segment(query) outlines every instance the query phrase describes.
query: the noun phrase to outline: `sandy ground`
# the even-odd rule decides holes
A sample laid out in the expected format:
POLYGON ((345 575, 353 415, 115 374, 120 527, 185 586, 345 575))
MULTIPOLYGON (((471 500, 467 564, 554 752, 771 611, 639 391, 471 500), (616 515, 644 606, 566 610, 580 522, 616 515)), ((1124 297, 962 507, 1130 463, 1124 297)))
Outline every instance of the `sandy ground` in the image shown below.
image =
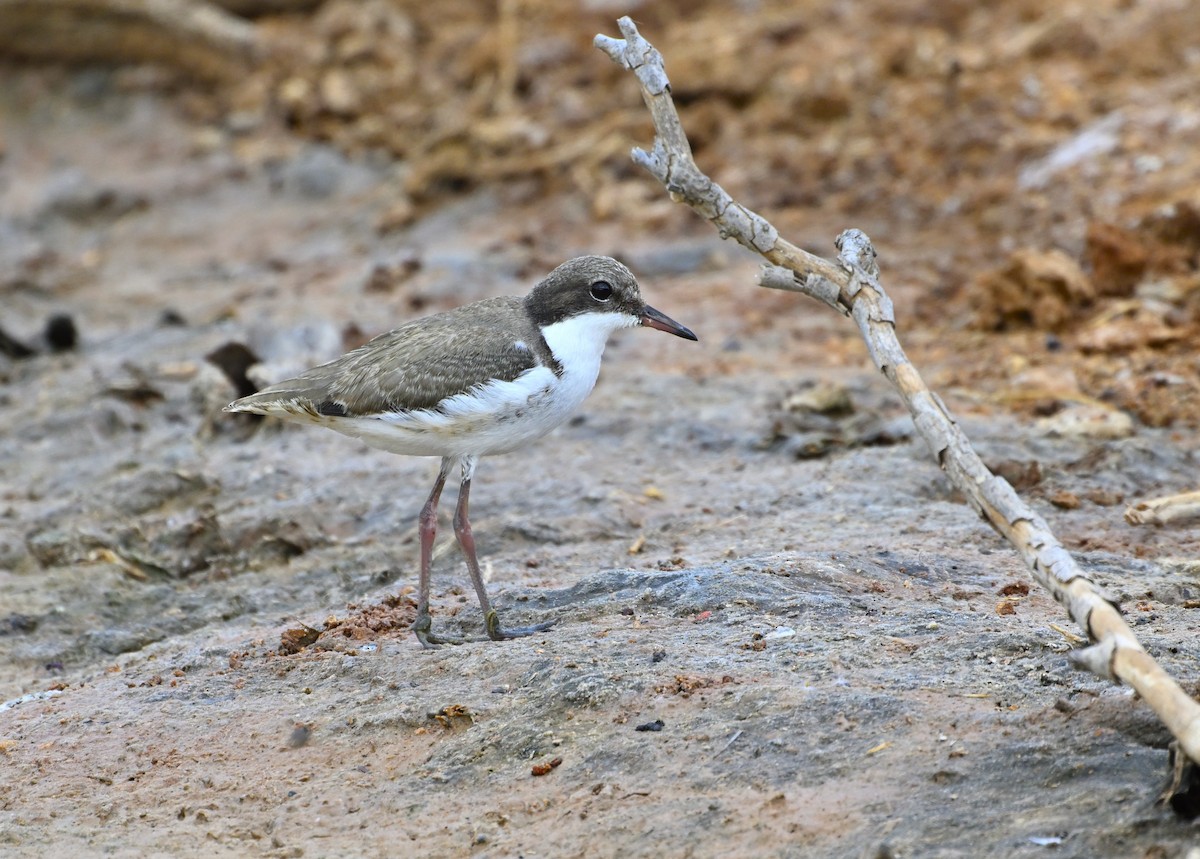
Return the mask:
MULTIPOLYGON (((755 261, 679 208, 658 215, 660 229, 597 217, 571 189, 537 195, 526 182, 484 184, 446 197, 399 230, 379 231, 400 182, 394 163, 278 134, 217 140, 159 89, 104 72, 13 68, 3 95, 0 228, 2 327, 42 351, 31 359, 0 359, 0 694, 0 847, 5 856, 1193 856, 1198 830, 1153 801, 1167 774, 1167 732, 1131 693, 1071 669, 1066 659, 1076 629, 945 481, 846 322, 797 297, 754 290, 755 261), (417 514, 436 469, 433 461, 389 456, 319 429, 221 423, 210 412, 234 390, 204 357, 230 341, 248 344, 276 376, 325 358, 406 318, 491 295, 522 292, 555 263, 583 251, 619 254, 640 275, 647 300, 698 332, 698 345, 640 329, 613 338, 599 386, 578 417, 530 450, 482 462, 472 496, 475 530, 501 616, 512 625, 556 619, 553 630, 529 639, 421 651, 411 633, 417 514), (849 392, 851 415, 802 419, 779 403, 817 383, 849 392), (80 331, 78 348, 49 354, 36 333, 52 313, 69 313, 80 331)), ((1120 515, 1132 499, 1191 488, 1200 469, 1189 422, 1136 420, 1123 438, 1053 434, 1036 407, 1009 394, 1079 358, 1041 330, 989 333, 968 324, 975 302, 938 291, 945 260, 1003 257, 994 244, 935 246, 933 263, 888 231, 877 209, 864 224, 896 267, 902 338, 989 463, 1014 479, 1082 563, 1122 604, 1145 646, 1190 689, 1198 681, 1196 528, 1133 529, 1120 515)), ((482 620, 448 533, 449 490, 435 569, 435 625, 452 633, 478 634, 482 620)), ((785 216, 824 253, 841 224, 803 207, 785 216)), ((1136 377, 1155 371, 1119 353, 1136 377)))

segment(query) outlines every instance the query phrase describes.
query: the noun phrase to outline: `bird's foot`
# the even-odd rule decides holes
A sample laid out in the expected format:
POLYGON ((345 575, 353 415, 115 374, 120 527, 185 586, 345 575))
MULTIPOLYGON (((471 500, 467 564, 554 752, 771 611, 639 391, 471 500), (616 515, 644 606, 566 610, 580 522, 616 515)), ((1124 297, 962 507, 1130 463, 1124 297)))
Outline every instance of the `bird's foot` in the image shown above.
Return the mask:
POLYGON ((459 645, 463 643, 462 639, 449 638, 437 635, 431 631, 432 623, 431 617, 428 613, 419 615, 410 627, 424 649, 437 649, 441 645, 459 645))
POLYGON ((554 620, 530 626, 506 629, 500 627, 498 616, 495 611, 489 611, 485 618, 485 622, 488 638, 495 641, 507 640, 534 635, 552 628, 558 622, 554 620))

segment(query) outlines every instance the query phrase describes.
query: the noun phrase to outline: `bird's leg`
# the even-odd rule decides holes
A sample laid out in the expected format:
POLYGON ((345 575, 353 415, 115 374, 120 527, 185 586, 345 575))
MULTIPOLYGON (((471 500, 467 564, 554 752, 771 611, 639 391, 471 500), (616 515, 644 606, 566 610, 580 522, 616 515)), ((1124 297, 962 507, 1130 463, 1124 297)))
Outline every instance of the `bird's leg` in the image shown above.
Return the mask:
POLYGON ((468 516, 469 493, 474 466, 474 460, 464 461, 463 476, 453 522, 456 536, 464 555, 470 576, 483 612, 488 638, 498 641, 537 634, 551 628, 555 622, 551 621, 527 627, 508 629, 501 629, 497 614, 491 606, 486 590, 477 558, 475 544, 468 516))
POLYGON ((432 553, 437 527, 437 510, 443 488, 453 460, 448 457, 442 460, 441 467, 430 495, 420 514, 419 521, 420 551, 420 562, 417 615, 411 628, 423 647, 432 649, 441 644, 460 644, 459 640, 444 638, 432 634, 431 629, 432 623, 429 608, 432 553))

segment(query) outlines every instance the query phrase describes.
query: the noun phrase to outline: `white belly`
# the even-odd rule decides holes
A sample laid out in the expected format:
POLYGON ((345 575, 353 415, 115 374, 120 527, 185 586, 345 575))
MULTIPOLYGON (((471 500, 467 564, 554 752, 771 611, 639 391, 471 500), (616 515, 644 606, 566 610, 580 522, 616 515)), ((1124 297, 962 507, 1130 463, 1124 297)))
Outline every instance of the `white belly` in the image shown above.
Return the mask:
POLYGON ((568 419, 592 390, 596 375, 586 378, 566 373, 559 379, 547 368, 534 368, 511 382, 498 381, 442 401, 439 409, 386 413, 374 417, 334 418, 323 422, 326 426, 360 439, 372 446, 398 454, 441 456, 486 455, 510 452, 543 436, 568 419))
POLYGON ((398 454, 438 456, 478 456, 510 452, 543 436, 567 420, 577 410, 594 387, 607 338, 613 330, 638 324, 638 318, 619 314, 586 314, 546 327, 542 332, 563 371, 559 376, 547 367, 532 368, 511 381, 493 381, 442 401, 437 409, 386 413, 369 417, 316 417, 315 422, 360 439, 372 446, 398 454))

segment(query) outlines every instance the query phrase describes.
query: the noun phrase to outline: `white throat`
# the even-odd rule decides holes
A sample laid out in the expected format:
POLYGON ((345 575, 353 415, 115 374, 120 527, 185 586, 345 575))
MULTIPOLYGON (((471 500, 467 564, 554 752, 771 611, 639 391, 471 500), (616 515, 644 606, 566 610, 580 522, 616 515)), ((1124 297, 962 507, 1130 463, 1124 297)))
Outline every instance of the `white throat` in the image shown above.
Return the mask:
POLYGON ((586 389, 590 390, 598 375, 601 359, 609 336, 618 329, 636 326, 641 322, 636 316, 623 313, 601 313, 592 312, 577 315, 541 328, 542 334, 553 355, 563 368, 563 375, 588 380, 586 389))

